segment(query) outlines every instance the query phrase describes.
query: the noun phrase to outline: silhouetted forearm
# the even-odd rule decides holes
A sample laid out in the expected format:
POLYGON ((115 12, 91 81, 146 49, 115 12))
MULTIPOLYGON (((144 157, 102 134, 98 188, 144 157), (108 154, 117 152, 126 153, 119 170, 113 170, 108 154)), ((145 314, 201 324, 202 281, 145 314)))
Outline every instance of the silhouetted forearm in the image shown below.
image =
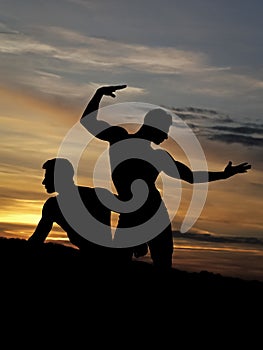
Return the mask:
POLYGON ((203 183, 227 179, 237 174, 246 173, 252 166, 246 162, 233 166, 230 160, 227 165, 223 171, 193 171, 186 165, 181 162, 174 160, 170 154, 166 151, 158 151, 159 160, 163 171, 169 176, 174 178, 178 178, 191 184, 196 183, 203 183))
POLYGON ((214 181, 227 179, 229 176, 225 172, 225 171, 214 172, 210 171, 206 172, 207 171, 194 171, 193 174, 193 183, 201 183, 210 182, 214 181))
POLYGON ((98 120, 97 115, 98 117, 98 111, 100 102, 103 96, 103 94, 100 89, 98 89, 88 104, 83 113, 81 117, 80 122, 90 133, 100 139, 108 141, 104 131, 108 129, 110 126, 107 122, 102 120, 98 120))
POLYGON ((193 182, 198 183, 206 182, 210 182, 225 179, 227 179, 237 174, 239 174, 246 173, 250 168, 251 170, 251 165, 246 162, 233 166, 231 161, 229 161, 227 165, 224 169, 223 171, 215 172, 207 171, 209 172, 196 171, 198 172, 193 172, 193 182))
POLYGON ((52 222, 41 219, 38 224, 34 232, 28 239, 28 241, 33 242, 39 243, 43 243, 48 235, 52 228, 52 222))
POLYGON ((99 107, 99 105, 103 96, 103 94, 98 90, 97 90, 89 102, 84 111, 81 117, 81 119, 90 114, 92 114, 92 117, 95 118, 97 117, 97 113, 95 113, 93 112, 98 111, 99 107))

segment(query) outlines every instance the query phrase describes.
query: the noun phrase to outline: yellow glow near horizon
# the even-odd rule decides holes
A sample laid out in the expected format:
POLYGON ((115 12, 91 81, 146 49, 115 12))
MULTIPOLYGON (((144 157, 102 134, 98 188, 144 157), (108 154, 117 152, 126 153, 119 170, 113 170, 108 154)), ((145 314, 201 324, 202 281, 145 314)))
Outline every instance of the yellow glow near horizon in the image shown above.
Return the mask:
POLYGON ((1 222, 9 223, 8 222, 15 224, 28 224, 33 225, 38 223, 40 219, 41 216, 36 214, 13 213, 12 212, 5 215, 0 217, 1 222))

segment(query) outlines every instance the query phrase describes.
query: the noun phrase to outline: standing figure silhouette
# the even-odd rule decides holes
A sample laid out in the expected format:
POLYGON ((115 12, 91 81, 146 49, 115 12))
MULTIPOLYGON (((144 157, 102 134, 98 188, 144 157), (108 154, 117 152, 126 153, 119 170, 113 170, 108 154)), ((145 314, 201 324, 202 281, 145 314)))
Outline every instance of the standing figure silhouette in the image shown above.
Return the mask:
MULTIPOLYGON (((124 89, 128 85, 112 85, 98 88, 86 107, 81 117, 80 122, 88 131, 99 139, 109 142, 109 152, 113 183, 116 189, 119 200, 127 203, 133 199, 132 185, 138 180, 143 180, 148 188, 148 195, 141 207, 131 212, 120 212, 116 233, 116 240, 124 238, 118 235, 118 231, 125 232, 121 229, 133 229, 134 234, 143 224, 151 223, 147 227, 155 231, 153 237, 146 242, 123 249, 131 260, 133 255, 138 257, 146 254, 148 245, 153 265, 163 270, 172 268, 173 243, 172 229, 167 210, 156 184, 157 177, 162 172, 171 177, 185 181, 191 184, 196 183, 209 182, 228 178, 239 173, 244 173, 252 167, 247 163, 242 163, 234 167, 230 161, 223 171, 214 172, 210 171, 193 171, 186 165, 176 160, 164 149, 153 149, 152 143, 158 145, 168 138, 169 129, 172 123, 172 116, 160 107, 146 113, 143 123, 137 132, 131 134, 123 127, 116 125, 110 125, 106 121, 98 119, 98 112, 100 103, 103 96, 116 97, 115 92, 124 89)), ((146 236, 152 232, 145 232, 146 236)))

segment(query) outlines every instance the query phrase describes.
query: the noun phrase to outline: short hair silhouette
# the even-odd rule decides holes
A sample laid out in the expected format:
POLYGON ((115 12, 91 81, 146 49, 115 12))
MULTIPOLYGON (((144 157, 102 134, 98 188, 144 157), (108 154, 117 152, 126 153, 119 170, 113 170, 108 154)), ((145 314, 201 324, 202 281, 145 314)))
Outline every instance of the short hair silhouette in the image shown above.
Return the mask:
POLYGON ((163 126, 170 126, 172 123, 172 116, 168 112, 163 109, 159 108, 155 108, 146 113, 144 117, 144 125, 148 125, 156 128, 160 130, 162 130, 163 126))
POLYGON ((73 166, 69 160, 65 158, 54 158, 47 160, 42 166, 42 168, 50 171, 55 172, 56 170, 56 174, 60 177, 61 175, 63 178, 72 179, 74 176, 74 170, 73 166))

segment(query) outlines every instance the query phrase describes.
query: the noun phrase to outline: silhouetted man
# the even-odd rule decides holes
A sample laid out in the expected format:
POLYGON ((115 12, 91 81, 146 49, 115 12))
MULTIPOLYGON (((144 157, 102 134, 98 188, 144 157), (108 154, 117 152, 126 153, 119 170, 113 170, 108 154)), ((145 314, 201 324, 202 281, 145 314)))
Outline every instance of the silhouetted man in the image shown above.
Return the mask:
MULTIPOLYGON (((163 172, 171 177, 183 180, 191 184, 196 183, 209 182, 228 178, 239 173, 244 173, 252 167, 247 163, 242 163, 233 167, 230 161, 223 171, 216 172, 206 171, 193 171, 184 164, 173 159, 171 155, 165 150, 152 148, 151 143, 158 145, 168 138, 169 129, 172 123, 172 116, 163 109, 156 108, 150 111, 145 115, 143 124, 136 133, 130 134, 124 127, 111 125, 106 122, 97 118, 100 101, 104 95, 116 98, 115 91, 126 88, 126 85, 99 87, 83 112, 80 122, 87 130, 99 139, 109 142, 109 151, 113 182, 115 186, 120 200, 129 202, 133 198, 132 185, 136 180, 141 179, 147 184, 149 193, 143 205, 132 212, 120 213, 117 230, 115 236, 117 241, 123 239, 118 234, 118 228, 123 235, 123 229, 127 228, 127 236, 130 228, 134 228, 133 234, 144 224, 152 230, 157 230, 155 237, 147 241, 154 266, 163 269, 169 269, 172 265, 173 244, 172 229, 167 210, 155 183, 159 174, 163 172)), ((145 244, 134 246, 126 249, 132 257, 133 252, 139 256, 146 254, 145 244)))
MULTIPOLYGON (((78 247, 83 256, 92 263, 99 264, 103 261, 107 264, 111 262, 107 259, 113 259, 113 251, 111 247, 103 245, 112 242, 111 227, 111 211, 101 203, 95 191, 102 192, 108 191, 103 188, 96 188, 80 186, 76 186, 74 182, 74 169, 71 163, 66 158, 53 158, 45 162, 42 167, 45 171, 44 179, 42 183, 45 187, 46 191, 51 194, 57 192, 58 194, 47 199, 42 208, 42 216, 33 234, 29 237, 28 241, 40 243, 44 242, 52 228, 53 223, 57 223, 67 234, 69 240, 74 246, 78 247), (89 237, 96 237, 96 242, 89 240, 89 237), (103 244, 96 244, 100 242, 103 244)), ((119 261, 120 265, 123 262, 119 261)))

